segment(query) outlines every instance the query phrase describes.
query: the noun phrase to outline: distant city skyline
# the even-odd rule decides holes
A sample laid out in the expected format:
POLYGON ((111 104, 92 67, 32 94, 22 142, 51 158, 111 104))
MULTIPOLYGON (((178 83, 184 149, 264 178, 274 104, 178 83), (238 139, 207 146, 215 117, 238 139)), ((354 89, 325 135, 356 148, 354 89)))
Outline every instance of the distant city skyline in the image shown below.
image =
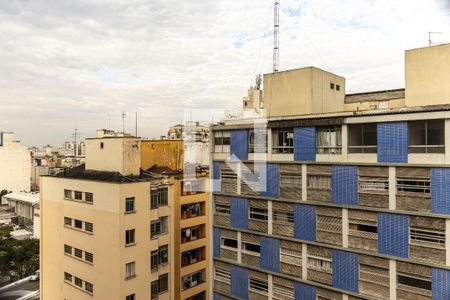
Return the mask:
MULTIPOLYGON (((257 74, 271 72, 273 1, 239 0, 182 2, 173 0, 157 1, 134 0, 125 2, 95 1, 78 1, 69 3, 58 1, 9 1, 0 3, 0 28, 2 35, 0 46, 0 108, 3 112, 0 124, 0 131, 12 131, 26 146, 59 145, 69 140, 76 125, 83 138, 94 136, 97 128, 108 128, 111 119, 111 130, 122 131, 122 111, 127 111, 126 131, 134 133, 134 112, 139 111, 139 136, 151 138, 166 134, 168 127, 181 121, 185 109, 207 108, 226 109, 240 107, 242 99, 257 74)), ((417 1, 390 1, 386 0, 360 1, 304 1, 286 0, 281 2, 280 70, 313 65, 343 76, 347 78, 347 93, 404 87, 403 54, 404 49, 428 46, 428 31, 444 32, 432 36, 434 42, 450 42, 450 0, 417 1)))

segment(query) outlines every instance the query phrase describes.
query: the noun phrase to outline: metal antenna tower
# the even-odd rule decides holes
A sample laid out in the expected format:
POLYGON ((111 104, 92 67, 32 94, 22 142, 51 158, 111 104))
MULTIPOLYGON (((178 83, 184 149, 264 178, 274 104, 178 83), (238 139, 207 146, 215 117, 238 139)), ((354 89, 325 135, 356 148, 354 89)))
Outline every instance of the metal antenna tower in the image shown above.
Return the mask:
POLYGON ((73 132, 72 136, 74 139, 74 156, 77 157, 78 151, 78 144, 77 140, 80 135, 79 131, 77 127, 77 125, 76 125, 74 130, 74 134, 73 132))
POLYGON ((279 8, 280 0, 275 0, 274 5, 274 31, 273 52, 273 72, 275 73, 279 71, 279 26, 280 28, 279 19, 279 8))

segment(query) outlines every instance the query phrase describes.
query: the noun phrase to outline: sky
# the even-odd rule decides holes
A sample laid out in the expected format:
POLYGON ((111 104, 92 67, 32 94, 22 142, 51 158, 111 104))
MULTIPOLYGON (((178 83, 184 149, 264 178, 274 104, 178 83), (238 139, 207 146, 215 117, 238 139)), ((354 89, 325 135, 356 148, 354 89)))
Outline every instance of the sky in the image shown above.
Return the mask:
MULTIPOLYGON (((138 132, 140 136, 150 138, 165 135, 169 126, 181 122, 187 111, 199 111, 203 122, 213 121, 212 110, 238 109, 256 75, 272 72, 273 0, 195 0, 191 1, 169 0, 76 0, 9 0, 0 3, 0 131, 14 131, 16 139, 28 146, 39 146, 49 143, 55 146, 67 140, 71 140, 74 129, 78 128, 82 138, 93 137, 97 128, 109 128, 122 132, 122 112, 126 112, 125 131, 134 133, 135 112, 138 112, 138 132)), ((280 71, 312 65, 346 77, 347 93, 404 87, 404 50, 428 46, 428 31, 443 32, 432 36, 434 42, 450 42, 450 0, 280 0, 280 71)))

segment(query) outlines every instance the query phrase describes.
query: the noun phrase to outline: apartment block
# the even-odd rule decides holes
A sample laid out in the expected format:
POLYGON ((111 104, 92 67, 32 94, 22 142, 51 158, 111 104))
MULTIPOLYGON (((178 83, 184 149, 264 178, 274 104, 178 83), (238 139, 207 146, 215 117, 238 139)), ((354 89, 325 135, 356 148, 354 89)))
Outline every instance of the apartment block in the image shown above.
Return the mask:
POLYGON ((41 272, 40 291, 41 299, 51 300, 116 299, 174 299, 174 267, 173 254, 174 237, 172 214, 174 188, 168 177, 145 172, 141 168, 141 142, 139 138, 101 133, 95 138, 86 139, 86 164, 66 170, 54 176, 45 176, 41 178, 41 225, 41 272), (153 207, 156 200, 157 207, 153 207))
POLYGON ((212 206, 210 217, 213 224, 212 248, 213 260, 213 299, 354 300, 404 299, 433 300, 450 299, 450 88, 450 44, 406 51, 404 89, 345 94, 345 78, 313 67, 264 75, 264 100, 267 118, 256 120, 250 119, 228 120, 212 127, 213 148, 211 177, 214 181, 214 192, 210 194, 212 206))
MULTIPOLYGON (((207 166, 195 165, 185 161, 185 150, 190 144, 181 140, 152 140, 142 142, 141 160, 142 168, 151 174, 163 176, 169 178, 173 188, 172 224, 173 232, 173 260, 174 268, 173 299, 192 300, 203 300, 210 299, 209 295, 211 283, 210 276, 210 246, 209 239, 210 225, 208 217, 209 205, 208 201, 209 195, 206 188, 209 171, 207 166)), ((155 200, 154 207, 158 207, 155 200)))

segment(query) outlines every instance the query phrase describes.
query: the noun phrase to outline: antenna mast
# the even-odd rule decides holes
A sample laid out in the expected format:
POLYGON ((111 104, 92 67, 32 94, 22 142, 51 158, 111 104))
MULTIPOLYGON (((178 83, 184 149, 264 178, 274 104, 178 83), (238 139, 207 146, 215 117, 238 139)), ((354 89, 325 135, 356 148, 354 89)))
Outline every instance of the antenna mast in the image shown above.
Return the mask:
POLYGON ((125 120, 126 114, 124 110, 122 113, 122 124, 123 134, 125 134, 125 120))
POLYGON ((273 71, 274 73, 278 72, 279 68, 279 26, 280 28, 279 19, 279 8, 280 0, 275 0, 274 5, 274 27, 273 56, 273 71))
POLYGON ((77 127, 78 126, 75 126, 74 133, 72 135, 74 139, 74 156, 77 157, 78 153, 78 143, 77 139, 80 135, 79 131, 77 127))

